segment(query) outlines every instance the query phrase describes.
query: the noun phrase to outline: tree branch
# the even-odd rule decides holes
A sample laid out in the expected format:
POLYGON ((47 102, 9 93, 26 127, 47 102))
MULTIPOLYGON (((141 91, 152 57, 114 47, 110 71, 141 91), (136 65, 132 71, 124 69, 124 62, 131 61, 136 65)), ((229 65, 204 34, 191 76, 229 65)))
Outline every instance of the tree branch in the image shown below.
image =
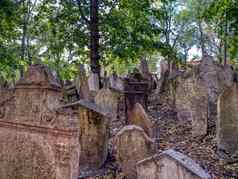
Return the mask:
POLYGON ((77 0, 77 2, 81 16, 84 21, 88 24, 90 24, 90 20, 86 17, 82 9, 82 7, 81 0, 77 0))

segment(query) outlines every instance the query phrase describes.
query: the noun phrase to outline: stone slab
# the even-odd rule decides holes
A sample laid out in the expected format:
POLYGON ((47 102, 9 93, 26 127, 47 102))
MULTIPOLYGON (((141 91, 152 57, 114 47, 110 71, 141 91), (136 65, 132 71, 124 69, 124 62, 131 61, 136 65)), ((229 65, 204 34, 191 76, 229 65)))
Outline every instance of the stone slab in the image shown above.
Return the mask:
POLYGON ((201 167, 190 158, 177 151, 171 149, 166 151, 159 155, 157 154, 153 156, 138 162, 137 165, 137 169, 138 179, 158 179, 156 178, 163 179, 171 179, 169 178, 178 179, 211 179, 210 175, 204 171, 201 167))

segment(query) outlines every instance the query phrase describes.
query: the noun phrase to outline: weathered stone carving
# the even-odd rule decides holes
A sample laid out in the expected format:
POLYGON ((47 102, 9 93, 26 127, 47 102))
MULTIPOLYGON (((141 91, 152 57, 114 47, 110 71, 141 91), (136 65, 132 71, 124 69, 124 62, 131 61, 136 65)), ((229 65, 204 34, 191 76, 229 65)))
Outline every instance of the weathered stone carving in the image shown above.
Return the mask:
POLYGON ((2 107, 4 107, 4 115, 0 120, 0 179, 12 179, 14 178, 29 179, 35 178, 40 179, 76 179, 78 176, 78 170, 80 150, 79 139, 79 131, 76 124, 77 122, 77 116, 71 112, 66 113, 66 109, 59 110, 60 102, 62 98, 61 88, 56 78, 45 65, 32 65, 19 81, 18 81, 13 95, 2 103, 2 107))
POLYGON ((173 150, 168 150, 159 155, 155 155, 153 156, 138 162, 137 165, 137 178, 140 179, 194 179, 211 179, 210 175, 205 172, 202 168, 191 159, 181 153, 177 152, 173 150))
POLYGON ((136 163, 141 160, 150 156, 155 152, 155 145, 154 140, 153 140, 147 136, 143 129, 139 127, 134 125, 124 127, 116 136, 115 139, 115 147, 117 160, 119 163, 122 170, 128 177, 132 179, 136 179, 137 178, 136 171, 136 163))
POLYGON ((86 100, 82 100, 77 103, 80 107, 79 112, 80 117, 79 118, 80 136, 79 141, 80 139, 81 149, 81 155, 79 164, 80 166, 80 172, 83 171, 88 170, 99 169, 104 163, 106 159, 108 152, 107 148, 109 133, 109 121, 107 117, 107 113, 104 110, 94 103, 86 100))
POLYGON ((233 83, 235 84, 231 87, 225 90, 221 96, 219 97, 218 106, 218 114, 217 131, 217 135, 218 149, 220 156, 229 161, 237 161, 238 159, 238 83, 233 83))

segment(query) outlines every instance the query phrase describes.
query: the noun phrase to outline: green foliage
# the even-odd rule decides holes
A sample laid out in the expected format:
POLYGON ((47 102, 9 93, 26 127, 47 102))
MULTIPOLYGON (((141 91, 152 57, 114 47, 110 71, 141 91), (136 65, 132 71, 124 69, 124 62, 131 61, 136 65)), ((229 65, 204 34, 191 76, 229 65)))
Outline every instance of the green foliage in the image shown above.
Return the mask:
MULTIPOLYGON (((100 63, 104 69, 110 72, 115 71, 122 73, 130 71, 136 66, 140 58, 145 57, 149 60, 152 70, 156 70, 156 64, 161 56, 165 59, 173 63, 183 63, 189 60, 189 52, 191 48, 196 47, 199 51, 204 43, 208 53, 217 56, 221 55, 225 39, 228 39, 228 49, 230 60, 233 64, 237 58, 238 40, 238 2, 233 0, 161 0, 101 0, 99 8, 100 51, 101 59, 100 63), (228 34, 225 33, 224 28, 227 19, 229 28, 228 34), (203 39, 201 39, 201 30, 203 34, 203 39)), ((89 25, 85 19, 89 19, 90 0, 85 0, 81 1, 75 0, 23 0, 19 1, 11 0, 0 0, 0 76, 10 80, 15 80, 19 75, 19 70, 23 65, 25 69, 30 63, 37 63, 40 61, 47 64, 59 74, 62 79, 73 79, 80 63, 89 63, 89 25), (22 56, 22 49, 24 49, 24 55, 22 56), (26 28, 24 32, 24 23, 26 28)))
POLYGON ((232 62, 233 60, 238 58, 238 1, 228 0, 214 0, 204 15, 211 22, 209 23, 214 23, 214 30, 218 35, 221 40, 221 41, 225 41, 226 38, 228 42, 229 57, 232 62), (226 34, 224 29, 226 24, 227 22, 228 28, 228 33, 226 34))

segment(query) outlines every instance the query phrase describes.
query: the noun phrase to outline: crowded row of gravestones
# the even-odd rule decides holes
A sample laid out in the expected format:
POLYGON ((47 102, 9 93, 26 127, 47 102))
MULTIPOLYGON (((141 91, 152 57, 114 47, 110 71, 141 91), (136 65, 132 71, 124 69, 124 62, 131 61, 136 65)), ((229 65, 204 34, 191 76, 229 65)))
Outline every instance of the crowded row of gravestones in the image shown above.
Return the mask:
MULTIPOLYGON (((62 179, 95 178, 101 175, 106 175, 105 167, 108 160, 109 153, 116 156, 116 161, 125 176, 132 179, 136 178, 141 179, 189 179, 210 178, 209 171, 205 171, 191 159, 183 154, 171 149, 158 154, 157 142, 159 138, 153 122, 145 111, 148 92, 148 83, 134 76, 130 78, 120 79, 115 79, 116 86, 111 85, 94 93, 90 100, 83 99, 72 103, 64 103, 62 90, 58 80, 45 65, 38 64, 30 66, 23 76, 12 89, 0 89, 0 149, 0 179, 62 179)), ((177 89, 183 97, 177 97, 178 108, 178 117, 191 118, 193 134, 194 136, 203 135, 207 127, 207 117, 212 113, 209 109, 209 103, 205 100, 214 93, 206 93, 204 87, 206 79, 215 78, 209 60, 205 62, 205 67, 201 64, 202 70, 192 75, 192 81, 189 77, 178 79, 183 85, 183 91, 178 83, 177 89), (206 68, 209 73, 203 73, 206 68), (203 75, 209 75, 205 79, 203 75), (191 90, 188 94, 187 90, 191 90)), ((220 152, 224 152, 229 160, 235 160, 238 149, 238 87, 231 77, 231 82, 221 94, 218 100, 217 143, 220 152)), ((226 69, 216 69, 217 77, 221 73, 227 75, 226 69)))

